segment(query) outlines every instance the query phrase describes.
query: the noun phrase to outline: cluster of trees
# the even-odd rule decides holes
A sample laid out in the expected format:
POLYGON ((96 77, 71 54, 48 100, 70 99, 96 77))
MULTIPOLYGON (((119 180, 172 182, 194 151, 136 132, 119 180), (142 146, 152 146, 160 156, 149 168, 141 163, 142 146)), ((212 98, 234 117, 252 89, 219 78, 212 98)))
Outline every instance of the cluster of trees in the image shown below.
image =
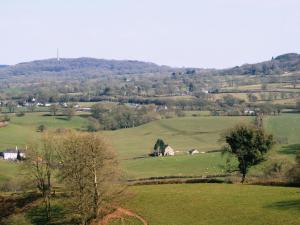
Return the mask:
POLYGON ((101 104, 97 104, 93 106, 91 111, 93 119, 92 119, 88 129, 95 132, 97 127, 106 130, 112 130, 124 128, 128 128, 138 126, 160 118, 160 115, 155 111, 156 107, 152 105, 148 106, 133 107, 120 104, 111 106, 101 104))
POLYGON ((67 198, 65 207, 70 208, 72 219, 84 225, 88 224, 94 219, 103 216, 104 211, 110 208, 114 202, 119 200, 124 189, 120 182, 120 173, 118 167, 118 161, 115 154, 105 139, 97 134, 93 133, 86 133, 64 130, 63 133, 45 133, 40 144, 37 144, 28 149, 26 160, 27 169, 37 188, 42 196, 47 223, 51 224, 52 216, 51 203, 55 191, 53 183, 59 182, 67 198))
POLYGON ((260 62, 262 63, 251 64, 247 64, 224 70, 221 70, 220 73, 224 75, 239 75, 243 74, 248 75, 264 75, 281 74, 284 72, 288 72, 300 70, 300 55, 295 53, 291 53, 287 54, 281 55, 271 59, 270 61, 260 62))

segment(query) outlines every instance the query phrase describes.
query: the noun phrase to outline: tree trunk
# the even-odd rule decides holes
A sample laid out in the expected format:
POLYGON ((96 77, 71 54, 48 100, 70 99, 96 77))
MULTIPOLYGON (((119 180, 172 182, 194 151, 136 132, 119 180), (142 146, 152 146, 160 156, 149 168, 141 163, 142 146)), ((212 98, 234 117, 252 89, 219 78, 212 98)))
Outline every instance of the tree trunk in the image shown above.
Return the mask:
POLYGON ((243 172, 242 177, 241 183, 243 184, 244 183, 246 174, 243 172))
POLYGON ((98 208, 99 194, 98 189, 97 174, 96 168, 94 166, 94 172, 93 170, 94 174, 94 217, 96 218, 98 214, 98 208))

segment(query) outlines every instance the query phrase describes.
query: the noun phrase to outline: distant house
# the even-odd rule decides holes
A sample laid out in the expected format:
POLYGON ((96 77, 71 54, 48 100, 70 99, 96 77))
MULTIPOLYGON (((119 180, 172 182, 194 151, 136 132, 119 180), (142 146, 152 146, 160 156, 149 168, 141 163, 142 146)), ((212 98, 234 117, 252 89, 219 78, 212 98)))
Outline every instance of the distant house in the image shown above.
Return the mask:
POLYGON ((175 155, 175 151, 174 150, 171 146, 167 145, 162 149, 154 149, 152 153, 148 154, 151 156, 173 156, 175 155))
POLYGON ((250 109, 246 109, 245 111, 244 109, 244 115, 254 115, 257 113, 255 111, 250 109))
POLYGON ((172 148, 168 145, 167 145, 163 152, 163 156, 174 156, 175 154, 175 152, 173 148, 172 148))
POLYGON ((190 155, 192 155, 199 154, 200 152, 196 149, 191 149, 186 152, 190 155))
POLYGON ((22 150, 18 150, 17 146, 16 149, 8 149, 4 151, 0 152, 0 157, 1 157, 5 160, 17 160, 18 158, 18 154, 20 158, 25 158, 25 154, 22 150))

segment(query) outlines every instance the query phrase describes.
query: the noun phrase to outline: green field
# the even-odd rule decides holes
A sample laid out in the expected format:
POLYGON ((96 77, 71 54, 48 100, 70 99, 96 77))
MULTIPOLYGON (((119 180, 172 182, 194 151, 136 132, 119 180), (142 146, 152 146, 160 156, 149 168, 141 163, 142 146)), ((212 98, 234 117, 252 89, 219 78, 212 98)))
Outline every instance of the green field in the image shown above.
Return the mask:
MULTIPOLYGON (((65 119, 65 117, 61 116, 54 117, 50 116, 46 116, 42 113, 28 113, 23 117, 11 116, 10 124, 6 127, 0 129, 0 151, 9 148, 15 148, 17 145, 19 149, 25 149, 27 145, 39 140, 40 136, 40 132, 37 132, 37 127, 42 124, 48 128, 46 129, 69 128, 80 129, 86 125, 87 121, 84 117, 78 116, 73 117, 70 121, 65 119)), ((14 176, 18 171, 18 164, 11 162, 0 161, 0 182, 14 176)))
MULTIPOLYGON (((223 173, 226 158, 221 157, 221 153, 200 154, 196 156, 187 156, 185 152, 191 148, 196 148, 202 151, 208 151, 218 149, 223 145, 218 142, 221 132, 237 124, 250 122, 252 117, 210 117, 204 116, 202 117, 189 117, 169 119, 157 121, 135 128, 113 131, 105 133, 109 138, 119 153, 120 157, 128 159, 121 162, 127 176, 131 178, 136 178, 157 176, 180 175, 197 175, 218 174, 223 173), (157 138, 162 138, 176 150, 181 154, 185 154, 172 157, 163 158, 129 159, 131 158, 145 155, 150 152, 157 138)), ((278 156, 291 159, 300 151, 300 114, 284 114, 280 116, 266 117, 265 122, 266 129, 277 137, 284 138, 286 136, 288 143, 282 145, 277 145, 270 154, 270 156, 278 156)))
MULTIPOLYGON (((183 175, 204 175, 219 174, 224 172, 225 158, 221 157, 221 153, 210 153, 191 156, 185 155, 188 149, 195 148, 205 152, 218 149, 223 145, 218 142, 221 133, 225 130, 237 124, 250 122, 253 118, 251 117, 232 117, 191 116, 187 117, 159 120, 135 128, 123 129, 115 131, 106 131, 102 132, 109 140, 118 153, 121 160, 121 164, 126 178, 138 178, 158 176, 183 175), (157 138, 161 138, 177 151, 178 156, 162 158, 133 159, 137 157, 146 156, 152 149, 157 138)), ((41 113, 28 113, 23 117, 12 117, 9 126, 0 129, 0 149, 13 148, 17 145, 24 148, 29 143, 39 139, 40 133, 35 131, 38 125, 43 124, 49 129, 63 128, 61 127, 80 129, 86 125, 87 121, 85 116, 75 116, 69 121, 62 116, 55 117, 49 116, 45 116, 41 113)), ((265 126, 269 132, 273 133, 276 137, 286 137, 288 142, 282 146, 278 145, 269 155, 285 157, 292 159, 300 149, 300 114, 284 114, 280 116, 265 117, 265 126)), ((6 170, 9 172, 0 172, 0 179, 4 179, 15 173, 15 170, 6 170)), ((6 164, 0 161, 2 168, 4 168, 6 164)))
POLYGON ((18 173, 18 166, 13 162, 0 161, 0 183, 7 180, 11 178, 16 174, 18 173))
POLYGON ((145 155, 151 152, 156 140, 161 137, 166 143, 168 143, 176 152, 185 154, 188 149, 195 148, 201 151, 207 151, 219 149, 221 144, 218 142, 221 132, 239 123, 247 122, 251 121, 251 117, 214 117, 204 116, 202 117, 188 117, 167 119, 155 121, 135 128, 123 129, 115 131, 105 132, 108 137, 122 158, 127 158, 141 156, 145 155))
POLYGON ((125 206, 136 212, 147 220, 150 225, 205 225, 209 224, 218 225, 227 225, 231 224, 248 225, 295 225, 300 224, 299 209, 300 211, 300 201, 299 188, 275 187, 244 185, 216 184, 182 184, 178 185, 152 185, 131 187, 130 189, 134 194, 134 198, 128 201, 125 206))
POLYGON ((88 122, 84 117, 78 116, 73 117, 70 121, 63 116, 55 116, 57 117, 50 116, 46 116, 42 113, 28 113, 22 117, 11 116, 11 120, 9 126, 4 128, 0 128, 0 149, 11 148, 18 146, 25 149, 25 145, 34 141, 39 138, 40 134, 37 131, 37 127, 42 124, 46 126, 46 128, 50 129, 65 128, 70 128, 79 129, 83 127, 88 122))

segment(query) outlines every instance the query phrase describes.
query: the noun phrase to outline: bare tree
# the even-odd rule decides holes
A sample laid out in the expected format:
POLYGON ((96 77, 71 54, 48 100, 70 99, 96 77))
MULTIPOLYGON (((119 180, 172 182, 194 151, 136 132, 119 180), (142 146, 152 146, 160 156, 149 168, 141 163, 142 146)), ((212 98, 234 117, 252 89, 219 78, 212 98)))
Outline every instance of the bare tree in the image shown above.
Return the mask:
POLYGON ((67 104, 69 105, 65 108, 64 113, 66 117, 67 115, 67 119, 70 120, 71 120, 71 119, 75 114, 75 109, 73 104, 67 104))
POLYGON ((59 108, 56 104, 52 104, 49 108, 50 113, 54 116, 56 116, 57 112, 59 108))
POLYGON ((65 184, 66 192, 70 194, 71 202, 74 211, 79 215, 82 224, 86 225, 92 220, 102 215, 104 209, 112 205, 118 198, 123 190, 119 184, 118 163, 116 159, 116 156, 102 136, 94 133, 82 133, 69 131, 64 134, 60 153, 62 165, 61 174, 65 184))
POLYGON ((51 219, 51 198, 52 186, 53 172, 57 165, 56 157, 57 153, 58 141, 57 143, 58 138, 53 134, 45 133, 42 138, 40 144, 32 145, 27 151, 27 157, 26 164, 29 170, 31 175, 33 178, 37 188, 41 192, 45 208, 46 217, 49 222, 51 219))

